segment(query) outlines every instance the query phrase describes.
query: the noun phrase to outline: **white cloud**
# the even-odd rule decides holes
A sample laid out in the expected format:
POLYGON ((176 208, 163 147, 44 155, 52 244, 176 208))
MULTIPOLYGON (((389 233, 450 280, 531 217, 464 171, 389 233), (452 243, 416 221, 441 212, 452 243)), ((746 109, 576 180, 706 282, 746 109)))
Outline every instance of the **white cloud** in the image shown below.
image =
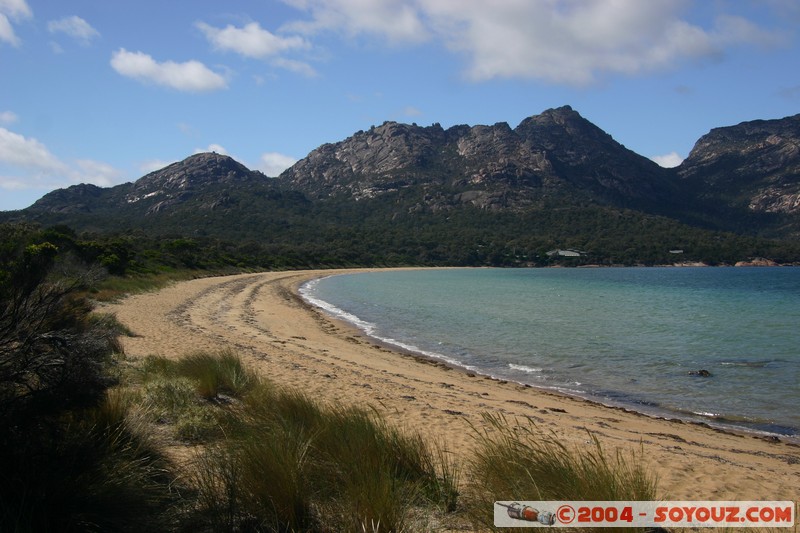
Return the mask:
POLYGON ((297 159, 287 155, 275 152, 269 152, 262 154, 258 168, 258 169, 268 176, 273 177, 277 176, 297 162, 297 159))
POLYGON ((606 74, 636 74, 673 67, 685 60, 721 57, 727 47, 735 45, 778 45, 783 38, 740 16, 720 15, 707 30, 682 18, 688 2, 671 0, 551 0, 545 1, 497 0, 490 2, 483 0, 386 0, 379 2, 364 0, 283 0, 286 4, 309 14, 310 19, 287 24, 284 28, 311 34, 322 31, 334 31, 352 35, 377 35, 392 43, 403 42, 416 43, 433 38, 467 59, 466 76, 475 81, 503 78, 539 79, 548 82, 581 86, 590 84, 606 74))
POLYGON ((29 138, 0 127, 0 166, 14 168, 16 176, 1 176, 0 187, 10 190, 41 189, 52 189, 78 183, 91 183, 102 186, 108 186, 120 181, 123 175, 120 171, 105 163, 88 159, 80 159, 71 164, 67 164, 50 152, 44 144, 33 138, 29 138))
POLYGON ((109 164, 98 161, 86 159, 76 160, 77 169, 70 172, 70 179, 76 183, 90 183, 95 185, 107 187, 120 182, 122 178, 122 172, 109 164))
POLYGON ((100 36, 99 32, 83 19, 77 16, 72 16, 48 22, 48 31, 51 33, 63 33, 76 39, 84 45, 88 45, 92 39, 100 36))
POLYGON ((160 170, 176 162, 177 161, 169 161, 157 159, 153 159, 142 162, 139 166, 139 171, 144 174, 148 174, 155 171, 160 170))
POLYGON ((207 148, 196 148, 194 151, 195 154, 210 152, 215 152, 218 154, 229 156, 229 152, 222 146, 218 144, 211 143, 207 148))
POLYGON ((276 58, 271 61, 272 65, 282 68, 309 78, 317 77, 318 75, 315 69, 305 62, 283 58, 276 58))
POLYGON ((203 63, 193 60, 180 63, 169 61, 159 63, 150 56, 141 52, 130 52, 122 48, 112 54, 111 65, 119 74, 143 82, 149 82, 168 87, 181 91, 194 92, 212 91, 227 88, 227 84, 225 78, 206 67, 203 63))
POLYGON ((274 34, 263 28, 256 22, 249 23, 240 28, 230 25, 223 28, 217 28, 203 22, 198 22, 194 25, 203 32, 209 42, 218 50, 235 52, 245 57, 259 59, 269 59, 271 65, 308 77, 316 77, 317 73, 308 63, 301 61, 284 57, 287 53, 310 49, 311 45, 309 41, 302 37, 295 35, 285 37, 274 34))
POLYGON ((29 189, 30 187, 26 182, 18 178, 9 176, 0 176, 0 188, 11 191, 19 191, 29 189))
POLYGON ((674 151, 664 155, 655 156, 651 157, 652 160, 662 167, 669 168, 677 167, 683 162, 684 158, 674 151))
POLYGON ((499 78, 533 78, 558 83, 582 85, 593 83, 599 74, 608 72, 631 74, 665 67, 682 58, 706 56, 717 51, 711 38, 700 28, 677 18, 681 4, 668 0, 599 0, 592 2, 571 1, 522 3, 510 1, 490 4, 476 0, 461 2, 438 2, 434 0, 421 0, 448 47, 468 57, 467 77, 477 81, 499 78))
POLYGON ((12 124, 18 120, 18 116, 14 113, 10 111, 4 111, 0 113, 0 124, 12 124))
POLYGON ((29 6, 27 5, 26 0, 0 0, 0 11, 18 19, 27 18, 32 17, 32 12, 29 6))
POLYGON ((251 22, 240 28, 230 25, 222 29, 213 27, 203 22, 198 22, 194 25, 202 31, 208 40, 219 50, 232 51, 247 57, 260 59, 280 54, 289 51, 310 48, 310 42, 299 36, 280 37, 264 29, 256 22, 251 22))
POLYGON ((16 22, 32 17, 32 12, 25 0, 0 0, 0 41, 4 41, 14 46, 19 46, 21 42, 17 36, 11 23, 12 20, 16 22))
POLYGON ((4 41, 14 46, 19 46, 20 41, 16 35, 12 26, 7 16, 0 12, 0 41, 4 41))
POLYGON ((27 138, 21 135, 0 127, 0 163, 31 169, 53 172, 62 172, 68 168, 41 143, 33 138, 27 138))
POLYGON ((195 136, 197 133, 193 127, 189 124, 185 122, 179 122, 176 126, 184 135, 189 136, 195 136))
POLYGON ((392 44, 405 43, 417 43, 427 40, 430 34, 422 20, 420 10, 409 2, 398 0, 386 0, 377 2, 370 0, 284 0, 284 2, 296 8, 310 13, 311 20, 294 22, 286 25, 285 29, 311 34, 324 30, 330 30, 342 32, 352 37, 362 34, 370 34, 385 38, 392 44))
POLYGON ((771 47, 780 45, 786 42, 790 38, 782 32, 763 29, 743 17, 727 15, 721 15, 716 19, 712 33, 715 40, 724 45, 749 44, 767 47, 771 47))
POLYGON ((419 116, 423 115, 422 111, 417 108, 413 106, 406 106, 403 111, 404 116, 412 117, 419 116))

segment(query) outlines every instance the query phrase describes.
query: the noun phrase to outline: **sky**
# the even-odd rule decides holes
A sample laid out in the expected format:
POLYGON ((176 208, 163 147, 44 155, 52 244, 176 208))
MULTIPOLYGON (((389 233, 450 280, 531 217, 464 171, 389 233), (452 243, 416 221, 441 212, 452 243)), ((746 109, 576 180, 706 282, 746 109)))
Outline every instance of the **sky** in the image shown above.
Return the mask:
POLYGON ((81 183, 109 186, 135 180, 152 171, 201 151, 224 153, 273 177, 320 145, 336 142, 388 120, 445 127, 506 122, 513 128, 525 118, 567 104, 630 149, 665 166, 676 166, 708 130, 751 120, 780 118, 800 113, 800 0, 172 0, 0 0, 0 210, 23 209, 51 190, 81 183))

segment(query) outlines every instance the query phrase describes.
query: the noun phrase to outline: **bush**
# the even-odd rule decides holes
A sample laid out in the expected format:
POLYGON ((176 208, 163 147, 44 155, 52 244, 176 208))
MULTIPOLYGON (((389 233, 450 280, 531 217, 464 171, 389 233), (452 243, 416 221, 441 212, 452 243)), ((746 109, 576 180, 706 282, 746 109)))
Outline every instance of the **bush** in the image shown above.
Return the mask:
POLYGON ((90 406, 96 403, 112 382, 105 371, 112 352, 120 350, 115 329, 107 320, 91 319, 91 305, 78 293, 98 277, 96 272, 70 268, 55 274, 56 256, 53 244, 46 243, 26 247, 20 258, 6 259, 4 280, 0 287, 0 409, 6 416, 22 416, 28 408, 40 413, 90 406))
POLYGON ((83 294, 98 278, 100 273, 76 262, 50 242, 40 240, 29 227, 3 228, 11 230, 0 244, 0 474, 0 531, 134 531, 163 529, 163 514, 173 501, 166 463, 128 414, 128 397, 106 390, 114 382, 107 370, 113 353, 121 351, 117 339, 119 325, 108 316, 94 316, 83 294))
POLYGON ((173 481, 168 472, 168 464, 147 436, 145 428, 129 415, 128 399, 112 391, 98 407, 64 415, 56 420, 41 421, 3 433, 0 469, 3 474, 3 482, 0 486, 0 531, 159 531, 168 527, 171 512, 179 500, 171 488, 173 481))

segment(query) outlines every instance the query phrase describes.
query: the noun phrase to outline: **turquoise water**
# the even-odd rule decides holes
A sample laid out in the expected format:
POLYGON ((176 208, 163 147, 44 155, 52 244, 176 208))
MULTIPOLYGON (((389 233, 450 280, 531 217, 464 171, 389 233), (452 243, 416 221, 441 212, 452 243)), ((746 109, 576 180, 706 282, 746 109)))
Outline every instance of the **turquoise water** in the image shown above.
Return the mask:
POLYGON ((611 269, 465 269, 373 272, 334 276, 310 282, 300 290, 307 299, 383 341, 488 375, 575 395, 652 414, 684 418, 778 434, 800 436, 800 268, 615 268, 611 269), (702 369, 711 373, 710 378, 690 374, 702 369))

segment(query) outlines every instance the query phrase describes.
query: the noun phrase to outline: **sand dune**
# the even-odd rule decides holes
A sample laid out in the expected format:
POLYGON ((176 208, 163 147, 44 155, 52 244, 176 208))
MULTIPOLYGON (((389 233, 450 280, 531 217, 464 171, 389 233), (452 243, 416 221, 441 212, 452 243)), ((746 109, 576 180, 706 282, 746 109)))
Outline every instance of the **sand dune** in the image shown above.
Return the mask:
POLYGON ((200 349, 234 348, 247 362, 273 381, 302 390, 314 397, 333 403, 372 405, 393 422, 441 440, 455 453, 467 453, 472 445, 472 432, 481 426, 481 412, 502 413, 510 419, 530 417, 544 430, 555 432, 566 443, 576 445, 590 443, 587 430, 598 437, 605 449, 643 450, 651 467, 659 473, 661 493, 669 499, 736 500, 800 500, 800 446, 790 442, 769 442, 751 435, 726 433, 695 424, 653 418, 459 371, 378 345, 346 325, 305 304, 295 293, 302 281, 334 271, 307 271, 253 274, 201 279, 179 283, 157 292, 133 296, 105 307, 138 336, 123 339, 128 357, 142 357, 153 353, 173 358, 200 349))

